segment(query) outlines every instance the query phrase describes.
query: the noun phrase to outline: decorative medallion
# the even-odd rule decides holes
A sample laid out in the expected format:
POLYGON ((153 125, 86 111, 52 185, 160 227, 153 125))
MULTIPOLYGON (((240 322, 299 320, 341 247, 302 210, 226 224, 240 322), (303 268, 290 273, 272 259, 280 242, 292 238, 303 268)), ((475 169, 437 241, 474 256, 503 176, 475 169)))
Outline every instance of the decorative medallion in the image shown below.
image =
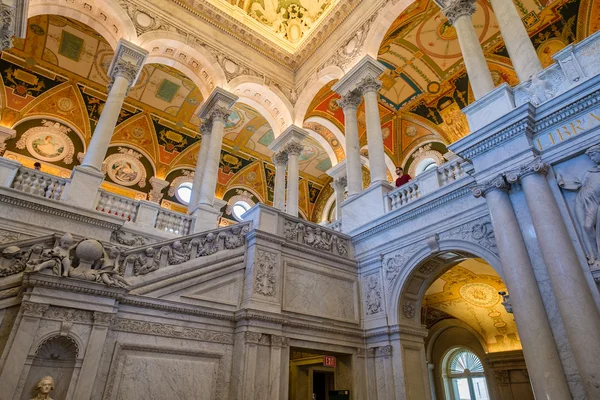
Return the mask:
POLYGON ((146 170, 140 160, 142 155, 133 150, 119 147, 118 149, 119 153, 113 154, 106 158, 102 168, 114 182, 126 186, 130 186, 137 185, 142 188, 146 186, 146 170))
POLYGON ((467 283, 460 288, 459 291, 464 300, 476 306, 483 307, 491 307, 497 304, 501 298, 496 289, 490 285, 483 283, 467 283))
POLYGON ((71 129, 62 125, 58 122, 42 120, 42 126, 28 129, 21 137, 16 145, 17 148, 22 149, 26 148, 32 156, 40 160, 48 162, 55 162, 62 161, 66 164, 72 164, 75 149, 73 143, 67 134, 71 129))

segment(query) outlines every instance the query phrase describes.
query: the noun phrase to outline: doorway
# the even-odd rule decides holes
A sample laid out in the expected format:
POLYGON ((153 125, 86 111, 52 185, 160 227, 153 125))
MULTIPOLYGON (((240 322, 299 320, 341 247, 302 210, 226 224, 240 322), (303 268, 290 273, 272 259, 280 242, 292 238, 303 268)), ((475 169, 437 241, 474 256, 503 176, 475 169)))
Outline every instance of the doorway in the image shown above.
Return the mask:
POLYGON ((335 390, 334 372, 325 371, 318 371, 314 370, 313 373, 313 400, 329 400, 329 391, 335 390))

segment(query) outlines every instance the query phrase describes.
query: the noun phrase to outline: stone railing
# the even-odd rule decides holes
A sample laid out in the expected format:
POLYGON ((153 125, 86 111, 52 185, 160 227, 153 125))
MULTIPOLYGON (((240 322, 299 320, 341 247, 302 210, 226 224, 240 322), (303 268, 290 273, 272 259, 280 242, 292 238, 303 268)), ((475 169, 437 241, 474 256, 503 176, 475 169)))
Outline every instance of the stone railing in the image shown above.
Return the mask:
POLYGON ((453 183, 469 177, 468 172, 473 168, 471 164, 456 156, 454 159, 441 165, 434 169, 424 172, 406 184, 392 191, 386 195, 388 202, 388 210, 391 211, 397 210, 411 203, 413 203, 425 196, 435 192, 453 183))
POLYGON ((99 190, 97 201, 95 209, 97 211, 120 217, 128 221, 135 221, 139 205, 135 200, 110 193, 103 190, 99 190))
POLYGON ((348 258, 352 256, 349 251, 350 238, 331 229, 322 226, 297 219, 292 219, 286 216, 284 219, 284 233, 285 239, 305 245, 309 246, 320 251, 328 252, 334 255, 341 256, 348 258))
POLYGON ((143 275, 169 266, 181 264, 190 260, 218 253, 219 251, 235 249, 245 245, 245 237, 251 228, 251 223, 243 223, 176 239, 162 242, 139 248, 128 250, 123 253, 121 269, 125 277, 143 275))
POLYGON ((68 181, 67 179, 61 178, 32 169, 24 167, 20 167, 17 172, 11 186, 14 189, 37 196, 39 196, 55 200, 59 200, 68 181))
POLYGON ((162 208, 159 211, 156 219, 155 228, 162 231, 179 235, 184 236, 189 234, 192 226, 193 218, 187 215, 178 213, 162 208))

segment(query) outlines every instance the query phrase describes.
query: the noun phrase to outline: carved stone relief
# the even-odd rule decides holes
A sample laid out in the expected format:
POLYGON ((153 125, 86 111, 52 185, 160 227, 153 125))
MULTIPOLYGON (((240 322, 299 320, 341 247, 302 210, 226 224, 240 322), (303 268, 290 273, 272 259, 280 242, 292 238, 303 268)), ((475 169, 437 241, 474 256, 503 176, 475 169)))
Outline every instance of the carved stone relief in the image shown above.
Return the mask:
POLYGON ((284 234, 286 239, 307 245, 316 249, 326 251, 336 255, 348 256, 348 241, 337 234, 318 226, 313 226, 289 220, 286 220, 284 224, 284 234))
POLYGON ((366 281, 366 314, 369 315, 377 314, 383 310, 382 304, 381 287, 381 283, 377 275, 371 275, 366 281))
POLYGON ((403 308, 403 313, 406 318, 411 319, 415 316, 416 308, 415 303, 411 301, 408 301, 404 303, 403 308))
POLYGON ((420 246, 419 244, 415 243, 403 249, 397 251, 390 256, 386 256, 383 261, 383 267, 386 279, 388 283, 387 286, 387 290, 390 291, 393 283, 398 276, 408 260, 415 254, 420 246))
POLYGON ((277 254, 261 250, 258 250, 255 265, 255 279, 254 292, 269 297, 274 297, 276 292, 276 270, 277 254))
POLYGON ((453 238, 473 242, 489 250, 495 254, 498 254, 492 223, 487 217, 484 217, 470 222, 439 234, 440 240, 453 238))

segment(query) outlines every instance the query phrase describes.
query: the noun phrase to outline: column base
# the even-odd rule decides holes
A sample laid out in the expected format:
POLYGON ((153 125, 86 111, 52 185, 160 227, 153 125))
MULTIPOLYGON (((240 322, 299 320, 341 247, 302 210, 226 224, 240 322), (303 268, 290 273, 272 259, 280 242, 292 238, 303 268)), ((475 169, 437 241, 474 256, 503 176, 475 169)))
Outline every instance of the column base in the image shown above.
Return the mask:
POLYGON ((71 175, 70 181, 66 186, 63 194, 60 200, 77 207, 88 209, 93 209, 96 201, 98 191, 105 177, 105 174, 92 168, 83 166, 75 166, 71 175))
POLYGON ((198 204, 196 208, 192 210, 192 214, 195 218, 194 229, 193 228, 194 233, 198 233, 218 228, 219 217, 222 215, 221 208, 227 204, 227 202, 219 199, 214 199, 214 205, 202 204, 198 204))
POLYGON ((369 186, 365 191, 348 198, 342 205, 342 217, 343 223, 342 228, 342 232, 346 234, 353 231, 361 226, 373 221, 387 213, 386 200, 385 196, 395 188, 386 181, 379 181, 369 186))

